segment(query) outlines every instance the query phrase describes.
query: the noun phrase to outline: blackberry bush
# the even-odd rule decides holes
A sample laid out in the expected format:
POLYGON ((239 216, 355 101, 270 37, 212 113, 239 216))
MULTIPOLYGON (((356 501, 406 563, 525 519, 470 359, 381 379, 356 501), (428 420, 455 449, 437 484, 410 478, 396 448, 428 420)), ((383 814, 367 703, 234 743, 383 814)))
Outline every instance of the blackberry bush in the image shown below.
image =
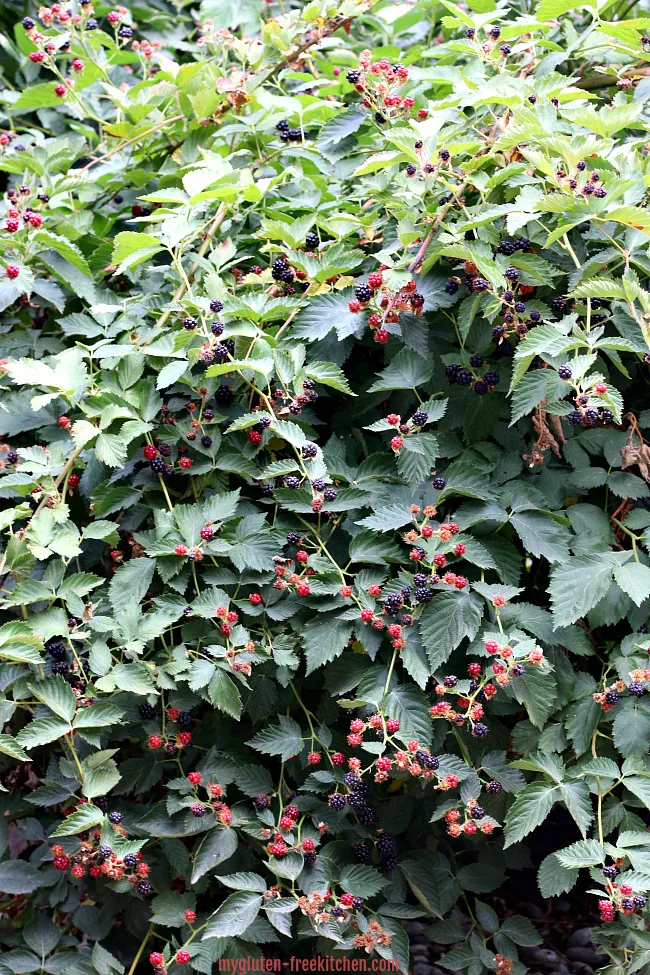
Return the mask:
POLYGON ((650 636, 649 268, 646 28, 644 17, 544 0, 522 18, 514 8, 353 1, 224 5, 155 4, 95 10, 83 0, 78 7, 5 8, 0 170, 4 176, 0 220, 0 522, 0 769, 3 819, 0 834, 1 972, 212 971, 221 957, 253 956, 271 942, 280 954, 371 954, 410 971, 404 919, 422 919, 445 950, 442 966, 469 974, 523 972, 517 949, 540 943, 532 922, 512 912, 520 869, 533 865, 543 899, 584 891, 613 975, 648 969, 650 864, 650 636), (537 833, 554 811, 569 838, 542 858, 537 833))

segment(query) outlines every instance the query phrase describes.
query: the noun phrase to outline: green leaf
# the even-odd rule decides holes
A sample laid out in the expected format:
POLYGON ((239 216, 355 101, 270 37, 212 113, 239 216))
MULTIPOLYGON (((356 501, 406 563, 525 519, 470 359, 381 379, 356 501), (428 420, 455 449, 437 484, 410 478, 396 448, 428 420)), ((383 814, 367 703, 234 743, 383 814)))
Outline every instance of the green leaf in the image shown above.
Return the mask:
POLYGON ((69 684, 60 676, 52 676, 43 681, 29 685, 34 696, 58 716, 68 723, 72 721, 76 711, 76 699, 69 684))
POLYGON ((43 745, 56 740, 69 732, 70 728, 69 722, 58 717, 44 717, 34 719, 21 730, 16 737, 20 746, 29 749, 43 745))
POLYGON ((151 919, 152 923, 158 924, 168 927, 180 927, 186 923, 184 917, 185 911, 195 907, 195 897, 190 893, 180 893, 173 891, 169 891, 154 898, 151 903, 152 915, 151 919))
POLYGON ((632 561, 614 568, 614 579, 617 584, 634 602, 638 607, 650 594, 650 568, 638 562, 632 561))
POLYGON ((72 836, 84 831, 100 825, 104 822, 104 815, 98 807, 87 803, 78 808, 68 816, 63 821, 51 835, 52 837, 67 836, 72 836))
POLYGON ((506 819, 504 847, 508 847, 520 841, 544 821, 555 804, 560 798, 558 787, 553 783, 538 781, 526 785, 517 795, 508 812, 506 819))
POLYGON ((141 557, 136 559, 131 559, 119 568, 113 577, 109 589, 109 600, 115 614, 119 615, 129 607, 142 601, 151 583, 156 564, 155 560, 141 557))
POLYGON ((529 919, 519 915, 513 915, 506 919, 500 928, 500 932, 510 938, 515 944, 526 947, 531 947, 542 943, 542 939, 529 919))
POLYGON ((303 744, 302 731, 297 722, 285 715, 279 715, 277 724, 270 725, 256 734, 247 744, 261 753, 279 756, 283 761, 287 761, 302 750, 303 744))
POLYGON ((353 865, 345 867, 341 872, 340 881, 342 889, 346 892, 365 899, 373 897, 387 884, 387 880, 383 877, 375 867, 364 865, 353 865))
POLYGON ((15 738, 8 734, 1 733, 0 736, 0 753, 6 755, 19 761, 28 761, 29 757, 24 750, 18 743, 15 738))
POLYGON ((574 623, 594 608, 607 593, 611 582, 613 566, 606 556, 586 555, 571 558, 563 564, 554 568, 551 574, 549 589, 555 623, 556 627, 574 623))
POLYGON ((605 853, 600 843, 594 839, 583 839, 564 848, 556 852, 555 856, 559 864, 567 869, 575 869, 593 866, 604 863, 605 859, 605 853))
POLYGON ((537 878, 540 891, 544 898, 554 897, 571 890, 577 881, 579 876, 577 870, 568 869, 560 864, 556 854, 551 854, 544 858, 540 865, 537 878))
POLYGON ((466 637, 473 640, 479 629, 484 610, 484 602, 469 591, 436 593, 433 599, 426 607, 420 618, 419 628, 423 644, 433 669, 438 667, 447 660, 453 651, 466 637))
POLYGON ((209 683, 208 690, 209 698, 216 708, 228 714, 238 721, 241 714, 242 703, 238 688, 230 677, 222 669, 217 669, 209 683))
POLYGON ((408 349, 402 349, 393 359, 389 366, 380 374, 380 378, 368 389, 368 394, 394 390, 412 389, 430 380, 432 373, 432 369, 430 364, 415 353, 408 349))
POLYGON ((321 361, 314 361, 305 366, 305 372, 308 377, 322 384, 335 389, 340 392, 350 395, 355 395, 350 388, 348 381, 345 375, 339 367, 333 363, 321 361))
POLYGON ((263 897, 253 892, 246 891, 231 894, 208 920, 202 937, 204 941, 213 938, 227 938, 236 937, 243 934, 256 918, 263 903, 263 897))
POLYGON ((193 861, 191 880, 192 884, 196 883, 203 875, 231 857, 235 853, 238 843, 237 833, 234 829, 217 827, 208 832, 202 840, 194 856, 193 861))
POLYGON ((526 550, 536 557, 546 558, 551 563, 566 562, 569 557, 569 546, 572 536, 571 530, 560 524, 547 513, 540 511, 519 511, 512 514, 510 520, 521 540, 526 550))

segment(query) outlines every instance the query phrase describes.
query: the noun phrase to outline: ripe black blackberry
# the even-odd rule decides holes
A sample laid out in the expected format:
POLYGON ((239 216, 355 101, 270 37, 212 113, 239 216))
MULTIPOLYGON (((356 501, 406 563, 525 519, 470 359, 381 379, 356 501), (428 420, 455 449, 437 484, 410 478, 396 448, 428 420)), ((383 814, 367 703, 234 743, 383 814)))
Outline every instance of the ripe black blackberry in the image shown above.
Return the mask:
POLYGON ((303 857, 304 863, 308 865, 313 865, 317 859, 317 855, 316 851, 303 851, 303 857))
POLYGON ((18 460, 18 455, 16 450, 10 449, 5 456, 7 464, 15 464, 18 460))
POLYGON ((414 592, 415 600, 419 603, 427 603, 432 599, 433 595, 433 591, 424 586, 416 588, 415 593, 414 592))
POLYGON ((637 681, 632 681, 628 686, 628 692, 634 696, 641 697, 644 693, 644 687, 642 683, 637 681))
POLYGON ((524 674, 525 670, 525 666, 520 663, 513 665, 512 672, 514 676, 520 676, 524 674))
POLYGON ((284 274, 286 270, 290 270, 286 261, 282 258, 278 258, 273 262, 271 270, 273 280, 280 281, 284 280, 284 274))
POLYGON ((212 444, 212 438, 207 435, 205 435, 201 437, 201 443, 204 448, 209 448, 212 444))
POLYGON ((355 858, 361 862, 365 862, 371 858, 371 851, 368 847, 363 844, 358 844, 353 847, 353 851, 355 858))
POLYGON ((284 119, 276 123, 276 130, 281 132, 288 131, 290 126, 288 120, 284 119))
POLYGON ((383 606, 384 606, 384 610, 387 614, 392 616, 397 614, 403 605, 403 598, 401 594, 390 594, 385 600, 383 606))
POLYGON ((463 386, 467 386, 471 383, 472 379, 472 375, 470 371, 466 369, 461 368, 456 377, 456 381, 459 385, 463 386))
POLYGON ((582 171, 586 170, 586 163, 584 160, 580 160, 576 165, 577 170, 582 171))
POLYGON ((472 808, 471 813, 471 818, 479 820, 485 816, 485 810, 479 805, 477 805, 472 808))
POLYGON ((260 794, 254 798, 254 805, 259 809, 265 809, 269 807, 271 801, 268 795, 260 794))
POLYGON ((128 853, 124 855, 123 860, 124 865, 128 867, 134 867, 137 865, 138 861, 136 854, 132 853, 128 853))
POLYGON ((608 690, 605 695, 605 701, 609 704, 614 704, 618 702, 620 696, 616 690, 608 690))
POLYGON ((344 794, 339 793, 335 793, 330 795, 328 799, 328 803, 331 808, 338 811, 343 810, 346 806, 346 798, 344 794))
POLYGON ((432 479, 432 485, 435 490, 439 491, 444 489, 446 485, 446 481, 444 477, 440 476, 437 476, 432 479))
MULTIPOLYGON (((170 457, 173 452, 173 447, 169 444, 160 444, 158 448, 161 456, 166 457, 170 457)), ((205 418, 205 412, 204 415, 205 418)))
POLYGON ((479 368, 484 364, 484 360, 483 356, 479 353, 475 353, 470 356, 470 365, 474 368, 479 368))
POLYGON ((488 734, 488 727, 482 723, 478 723, 474 725, 472 731, 472 735, 477 738, 484 739, 488 734))
POLYGON ((158 457, 151 460, 151 468, 154 473, 162 473, 165 465, 163 459, 158 457))
POLYGON ((515 246, 511 241, 505 240, 499 243, 496 249, 496 253, 502 254, 506 256, 511 256, 515 251, 515 246))
POLYGON ((361 71, 354 69, 350 69, 346 74, 346 79, 352 84, 357 84, 361 76, 361 71))
POLYGON ((353 909, 358 911, 363 908, 364 902, 361 897, 354 897, 351 905, 353 909))
POLYGON ((107 845, 101 845, 98 851, 101 857, 107 858, 111 856, 112 852, 112 848, 107 845))
POLYGON ((559 313, 565 311, 567 307, 568 303, 566 297, 558 296, 553 299, 551 308, 554 312, 559 313))
POLYGON ((453 363, 446 366, 445 371, 447 378, 453 381, 457 378, 458 374, 462 367, 458 364, 453 363))
POLYGON ((591 408, 586 408, 584 415, 584 424, 590 426, 597 422, 599 418, 599 414, 597 409, 591 408))
POLYGON ((122 25, 118 31, 118 36, 122 39, 128 39, 132 38, 133 34, 132 28, 126 25, 122 25))
POLYGON ((370 829, 376 829, 379 824, 379 819, 377 814, 374 810, 367 806, 357 811, 357 817, 360 824, 370 829))
POLYGON ((316 491, 321 492, 325 490, 326 484, 323 478, 315 478, 311 483, 312 488, 316 491))
POLYGON ((105 813, 108 812, 108 798, 105 796, 98 796, 93 799, 92 803, 105 813))
POLYGON ((411 419, 412 425, 420 427, 426 424, 428 420, 428 414, 423 410, 416 410, 411 419))
POLYGON ((318 451, 316 445, 312 443, 308 443, 303 446, 302 451, 302 455, 304 459, 312 459, 317 456, 318 451))
POLYGON ((601 410, 600 416, 601 420, 605 423, 611 423, 614 418, 613 414, 611 410, 605 408, 601 410))
POLYGON ((376 841, 376 850, 382 855, 394 853, 396 849, 396 843, 394 837, 390 834, 382 830, 379 834, 378 838, 376 841))
POLYGON ((319 239, 318 234, 314 232, 309 232, 305 238, 305 246, 307 250, 312 250, 318 246, 320 242, 319 239))
POLYGON ((285 478, 285 485, 288 489, 292 490, 296 490, 300 487, 300 482, 298 478, 290 475, 285 478))
POLYGON ((359 284, 355 289, 355 293, 356 297, 360 302, 365 303, 369 302, 373 296, 373 292, 371 288, 366 284, 359 284))
POLYGON ((193 330, 197 327, 198 323, 196 319, 190 316, 186 316, 188 317, 183 318, 182 323, 184 329, 189 330, 193 330))
POLYGON ((417 167, 412 163, 408 163, 405 170, 407 176, 411 177, 415 175, 417 171, 417 167))
POLYGON ((211 325, 211 331, 213 335, 218 336, 222 335, 224 328, 224 324, 219 321, 214 321, 211 325))
POLYGON ((438 151, 438 155, 442 162, 447 162, 450 160, 451 156, 450 151, 444 148, 438 151))
POLYGON ((526 306, 525 303, 521 302, 516 302, 514 307, 516 312, 519 314, 524 314, 526 310, 526 306))
POLYGON ((468 27, 465 32, 465 34, 466 38, 470 39, 470 40, 474 38, 476 33, 476 29, 472 27, 468 27))
POLYGON ((154 707, 147 702, 144 702, 139 705, 139 713, 142 718, 147 719, 152 718, 155 712, 154 707))
POLYGON ((186 727, 191 726, 192 722, 192 718, 190 713, 186 711, 180 711, 177 719, 177 723, 182 726, 186 727))
POLYGON ((527 97, 530 104, 535 105, 537 101, 537 95, 533 94, 527 97))
POLYGON ((336 500, 337 496, 337 492, 335 488, 330 487, 326 487, 323 493, 323 497, 326 502, 332 502, 336 500))
POLYGON ((473 290, 480 293, 486 291, 489 287, 489 282, 481 277, 475 277, 472 282, 472 286, 473 290))
POLYGON ((296 545, 300 544, 302 537, 299 532, 291 531, 287 533, 286 538, 287 544, 292 545, 296 545))
POLYGON ((450 278, 446 281, 444 290, 448 294, 452 295, 457 293, 459 289, 459 284, 454 278, 450 278))
POLYGON ((380 870, 388 872, 396 868, 398 862, 395 854, 387 854, 381 858, 379 865, 380 870))
POLYGON ((536 309, 531 309, 529 316, 531 322, 539 322, 541 319, 541 313, 536 309))
POLYGON ((633 904, 635 908, 640 910, 644 908, 646 904, 646 898, 640 895, 635 895, 633 898, 633 904))
POLYGON ((367 787, 365 784, 356 772, 352 771, 346 773, 344 781, 347 787, 351 789, 355 792, 360 792, 367 793, 367 787))
POLYGON ((489 36, 494 39, 498 39, 501 33, 501 29, 497 26, 492 26, 488 32, 489 36))
POLYGON ((513 244, 516 250, 527 250, 530 246, 530 240, 523 236, 518 236, 513 239, 513 244))
POLYGON ((594 196, 597 198, 603 198, 607 196, 607 192, 604 187, 596 187, 594 191, 594 196))
POLYGON ((404 600, 407 601, 409 600, 412 592, 412 586, 406 586, 401 589, 401 594, 404 600))
POLYGON ((473 388, 474 393, 481 396, 485 395, 489 392, 489 388, 487 384, 484 380, 479 379, 474 383, 473 388))
POLYGON ((492 337, 497 340, 500 340, 504 336, 506 331, 503 325, 497 325, 492 328, 492 337))
POLYGON ((485 373, 483 378, 487 385, 491 387, 498 385, 500 377, 499 373, 495 370, 489 370, 485 373))
POLYGON ((602 872, 606 879, 611 880, 615 879, 619 875, 619 870, 616 866, 612 865, 608 865, 603 868, 602 872))
POLYGON ((61 661, 67 659, 67 650, 65 645, 60 641, 54 641, 47 646, 47 651, 54 660, 61 661))
POLYGON ((439 767, 439 761, 437 757, 422 749, 418 749, 415 754, 416 759, 420 766, 426 769, 436 771, 439 767))
POLYGON ((518 281, 520 274, 519 270, 513 266, 509 266, 504 273, 504 276, 509 280, 514 282, 518 281))
POLYGON ((444 677, 443 682, 444 686, 448 688, 452 688, 456 686, 458 682, 458 678, 454 675, 448 675, 444 677))
POLYGON ((353 791, 345 797, 348 805, 358 814, 367 807, 367 798, 363 793, 353 791))
POLYGON ((592 309, 598 309, 601 307, 602 303, 601 299, 596 297, 595 297, 591 299, 591 305, 592 309))
POLYGON ((488 793, 497 795, 502 793, 502 784, 494 779, 487 784, 486 789, 488 793))
POLYGON ((153 893, 153 889, 151 885, 148 881, 144 880, 139 880, 136 886, 137 892, 142 896, 146 897, 151 895, 153 893))
POLYGON ((226 385, 219 385, 215 391, 214 397, 216 402, 221 405, 227 405, 231 403, 233 399, 233 391, 226 385))
POLYGON ((114 811, 109 814, 109 820, 111 824, 116 825, 120 824, 123 818, 123 814, 118 811, 114 811))

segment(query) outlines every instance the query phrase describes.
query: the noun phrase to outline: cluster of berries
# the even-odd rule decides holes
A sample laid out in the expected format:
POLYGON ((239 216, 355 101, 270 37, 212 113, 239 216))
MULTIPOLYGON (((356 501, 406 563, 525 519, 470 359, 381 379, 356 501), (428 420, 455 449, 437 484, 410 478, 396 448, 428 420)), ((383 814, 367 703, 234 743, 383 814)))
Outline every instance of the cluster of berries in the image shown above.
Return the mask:
MULTIPOLYGON (((5 443, 0 443, 0 469, 6 465, 15 465, 18 461, 19 457, 17 451, 9 447, 9 445, 5 443)), ((3 362, 6 363, 7 359, 0 361, 0 373, 2 370, 2 366, 3 362)))
POLYGON ((22 152, 25 151, 26 147, 23 143, 14 141, 17 137, 17 133, 10 131, 0 132, 0 147, 4 148, 9 147, 9 150, 22 152))
MULTIPOLYGON (((37 229, 41 228, 43 224, 43 215, 31 205, 27 201, 31 193, 30 187, 22 183, 19 188, 8 190, 6 195, 9 203, 4 228, 10 234, 18 232, 22 226, 37 229)), ((13 265, 9 265, 5 272, 10 279, 14 279, 18 276, 20 269, 13 265)), ((40 195, 39 199, 43 202, 40 195)))
MULTIPOLYGON (((148 735, 147 744, 150 750, 157 750, 162 748, 165 754, 173 755, 178 751, 189 747, 193 741, 193 737, 190 731, 181 731, 176 733, 173 737, 169 736, 163 737, 159 734, 148 735)), ((167 716, 170 721, 175 722, 181 719, 185 725, 191 722, 188 712, 181 712, 174 708, 167 709, 167 716), (186 715, 189 720, 186 720, 186 715)))
POLYGON ((379 270, 370 274, 366 283, 358 284, 355 289, 355 298, 348 302, 349 311, 355 314, 367 309, 371 301, 375 309, 367 320, 376 342, 383 344, 388 343, 389 333, 384 325, 398 323, 400 311, 409 311, 415 315, 420 315, 424 307, 424 297, 417 292, 416 282, 412 280, 396 293, 384 285, 382 272, 388 269, 385 265, 381 265, 379 270))
POLYGON ((191 806, 191 812, 194 817, 201 818, 211 809, 220 823, 225 826, 229 826, 233 818, 231 809, 224 801, 224 790, 220 784, 208 782, 203 786, 207 794, 207 800, 200 800, 197 789, 202 785, 202 774, 196 770, 187 775, 187 780, 194 792, 195 801, 191 806))
MULTIPOLYGON (((607 384, 597 379, 584 389, 580 382, 574 383, 576 409, 569 412, 566 418, 570 425, 577 426, 592 427, 596 422, 611 423, 614 418, 612 410, 591 401, 593 396, 606 396, 608 392, 607 384)), ((567 382, 571 381, 573 373, 572 368, 569 364, 564 364, 558 367, 558 377, 567 382)))
POLYGON ((469 357, 469 369, 457 363, 451 363, 446 366, 446 376, 451 384, 455 383, 464 387, 472 386, 474 393, 481 396, 493 391, 500 381, 500 374, 495 369, 487 369, 481 374, 475 371, 486 365, 484 357, 478 352, 469 357))
MULTIPOLYGON (((159 952, 155 951, 150 953, 149 960, 153 968, 153 975, 166 975, 167 967, 163 954, 159 952)), ((182 965, 188 964, 191 960, 191 955, 186 949, 178 949, 175 954, 173 959, 177 964, 182 965)), ((185 919, 188 923, 192 923, 197 918, 194 911, 189 910, 185 912, 185 919), (188 915, 194 915, 191 921, 188 920, 188 915)))
MULTIPOLYGON (((211 522, 206 522, 204 526, 200 531, 201 544, 189 548, 185 543, 179 543, 175 546, 174 553, 178 556, 185 557, 190 561, 201 562, 204 557, 204 549, 210 542, 214 536, 215 532, 211 522)), ((234 618, 231 622, 236 621, 237 615, 235 612, 234 618)))
POLYGON ((587 165, 584 160, 580 160, 576 165, 576 173, 572 176, 562 170, 558 170, 555 175, 560 185, 567 188, 576 194, 588 197, 592 195, 598 199, 602 199, 607 196, 607 192, 602 183, 600 175, 596 170, 592 171, 587 175, 585 172, 587 165), (586 178, 586 182, 581 183, 581 180, 586 178))
MULTIPOLYGON (((405 169, 406 176, 411 178, 418 174, 425 178, 435 176, 442 170, 451 169, 451 154, 448 149, 442 148, 438 151, 435 163, 430 159, 426 161, 420 157, 423 149, 423 142, 419 140, 415 142, 414 147, 420 161, 419 167, 412 163, 408 163, 405 169)), ((448 203, 451 197, 447 197, 440 200, 442 204, 448 203)))
POLYGON ((349 70, 346 75, 347 80, 354 86, 356 91, 363 95, 362 105, 372 111, 375 122, 383 124, 392 119, 399 119, 405 115, 409 115, 415 104, 414 98, 408 96, 403 97, 397 92, 409 78, 408 68, 401 64, 392 65, 386 58, 372 63, 370 51, 366 50, 361 53, 358 68, 349 70))
MULTIPOLYGON (((150 467, 153 473, 169 478, 175 473, 173 463, 168 463, 167 461, 173 452, 171 445, 166 443, 162 443, 157 446, 148 443, 143 449, 143 456, 146 461, 150 462, 150 467)), ((177 463, 181 472, 186 472, 192 468, 193 460, 185 455, 187 448, 182 445, 178 449, 178 454, 177 463)))
POLYGON ((609 712, 613 709, 614 705, 619 701, 620 695, 626 691, 631 695, 638 698, 644 695, 646 689, 643 682, 650 681, 650 668, 636 669, 630 672, 630 680, 627 686, 623 680, 617 680, 612 684, 603 688, 603 690, 593 694, 593 700, 600 705, 604 711, 609 712))
POLYGON ((615 865, 603 867, 603 874, 607 880, 606 887, 607 899, 601 899, 598 903, 601 921, 608 924, 614 921, 616 911, 625 914, 631 914, 637 911, 642 911, 646 905, 646 898, 638 894, 634 895, 634 889, 630 884, 624 883, 619 885, 613 882, 620 872, 619 867, 615 865))
POLYGON ((279 133, 280 139, 285 142, 301 142, 303 137, 302 129, 291 127, 288 120, 284 119, 277 123, 276 129, 279 133))
MULTIPOLYGON (((121 857, 114 853, 111 846, 101 842, 101 832, 88 833, 83 831, 80 835, 80 847, 74 852, 69 854, 61 844, 54 844, 51 848, 54 868, 62 872, 69 870, 73 878, 80 879, 88 875, 93 878, 104 876, 113 881, 126 879, 141 896, 150 896, 154 890, 147 879, 151 867, 143 860, 141 851, 123 854, 121 857)), ((122 838, 126 838, 126 832, 121 824, 123 816, 119 811, 109 813, 108 819, 115 833, 122 838)), ((82 800, 74 806, 63 811, 68 816, 88 800, 82 800)))
POLYGON ((501 28, 497 25, 493 25, 485 28, 485 33, 487 37, 486 41, 480 42, 476 36, 476 29, 473 27, 466 28, 465 37, 470 41, 474 42, 479 50, 483 55, 488 56, 495 52, 498 45, 499 54, 503 57, 509 56, 511 52, 511 46, 507 43, 498 44, 501 35, 501 28))
MULTIPOLYGON (((490 835, 498 825, 491 817, 487 816, 484 809, 476 799, 471 798, 461 812, 457 809, 451 809, 447 811, 444 817, 449 835, 455 838, 464 835, 474 835, 478 830, 484 834, 490 835)), ((495 781, 488 784, 488 791, 496 793, 501 791, 500 783, 495 781), (495 786, 499 788, 489 788, 495 786)))
MULTIPOLYGON (((307 565, 309 554, 303 550, 297 550, 295 560, 285 558, 281 556, 273 556, 276 578, 273 584, 273 588, 280 591, 294 591, 300 597, 310 596, 311 590, 308 579, 315 574, 315 570, 307 565), (295 571, 298 566, 302 567, 299 573, 295 571)), ((288 533, 291 537, 296 533, 288 533)))
MULTIPOLYGON (((268 403, 271 408, 278 406, 277 412, 279 416, 287 415, 296 416, 301 415, 304 407, 318 400, 319 396, 315 389, 315 382, 307 377, 300 384, 299 391, 293 394, 280 387, 274 389, 268 403)), ((261 442, 261 431, 258 427, 260 434, 260 441, 254 439, 250 442, 256 443, 261 442)), ((269 425, 263 422, 263 430, 269 425)))
MULTIPOLYGON (((327 484, 324 478, 318 477, 311 480, 310 485, 312 493, 311 509, 316 513, 320 512, 327 502, 333 502, 337 499, 338 493, 335 487, 327 484)), ((287 475, 278 479, 277 486, 286 488, 290 490, 297 490, 306 485, 307 480, 295 475, 287 475)), ((312 444, 308 444, 302 449, 307 449, 308 453, 302 457, 307 460, 317 455, 317 448, 312 444)), ((266 497, 273 497, 273 485, 264 485, 262 494, 266 497)))
POLYGON ((414 433, 417 434, 426 424, 429 418, 427 412, 421 409, 417 409, 414 413, 409 421, 405 423, 401 423, 401 417, 396 414, 390 414, 386 417, 386 421, 389 425, 399 428, 399 436, 394 436, 390 442, 390 446, 395 454, 399 453, 403 445, 403 437, 407 437, 414 433))
MULTIPOLYGON (((490 666, 491 676, 486 672, 482 677, 482 666, 477 662, 472 662, 468 665, 469 683, 466 689, 459 686, 458 678, 454 675, 447 675, 435 688, 435 693, 440 697, 450 694, 456 697, 456 708, 449 701, 440 701, 430 707, 430 714, 433 719, 442 718, 458 726, 464 726, 468 721, 474 738, 486 738, 489 729, 481 720, 484 715, 484 705, 496 695, 499 687, 507 687, 515 677, 522 676, 526 670, 526 663, 541 667, 545 662, 543 651, 537 645, 517 660, 513 648, 507 644, 502 646, 495 640, 490 639, 485 642, 485 649, 489 656, 499 658, 490 666)), ((505 603, 504 597, 495 596, 493 602, 497 608, 505 603)))
POLYGON ((161 42, 157 40, 151 40, 143 39, 142 41, 134 40, 131 45, 132 49, 139 54, 146 60, 152 58, 157 52, 161 50, 162 46, 161 42))

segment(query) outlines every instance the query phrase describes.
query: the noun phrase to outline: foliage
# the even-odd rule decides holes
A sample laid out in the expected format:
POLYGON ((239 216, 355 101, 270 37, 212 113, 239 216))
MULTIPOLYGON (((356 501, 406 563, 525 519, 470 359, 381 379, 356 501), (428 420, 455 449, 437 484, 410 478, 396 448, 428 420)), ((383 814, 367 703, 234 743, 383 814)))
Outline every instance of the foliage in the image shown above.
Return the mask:
POLYGON ((644 894, 650 890, 650 708, 646 702, 649 600, 648 294, 648 19, 621 19, 614 5, 541 0, 534 9, 493 0, 405 4, 353 0, 265 6, 204 1, 196 12, 159 2, 133 10, 42 8, 4 38, 0 169, 7 178, 0 237, 2 499, 0 677, 2 779, 0 973, 109 973, 183 966, 209 973, 220 958, 279 951, 372 952, 409 971, 404 919, 423 918, 437 942, 452 945, 441 964, 453 971, 523 972, 516 948, 539 943, 529 920, 497 914, 486 899, 534 864, 542 897, 555 897, 586 881, 598 899, 611 974, 650 970, 644 894), (538 862, 535 833, 559 809, 575 838, 538 862), (470 928, 449 917, 461 895, 471 912, 470 928))

